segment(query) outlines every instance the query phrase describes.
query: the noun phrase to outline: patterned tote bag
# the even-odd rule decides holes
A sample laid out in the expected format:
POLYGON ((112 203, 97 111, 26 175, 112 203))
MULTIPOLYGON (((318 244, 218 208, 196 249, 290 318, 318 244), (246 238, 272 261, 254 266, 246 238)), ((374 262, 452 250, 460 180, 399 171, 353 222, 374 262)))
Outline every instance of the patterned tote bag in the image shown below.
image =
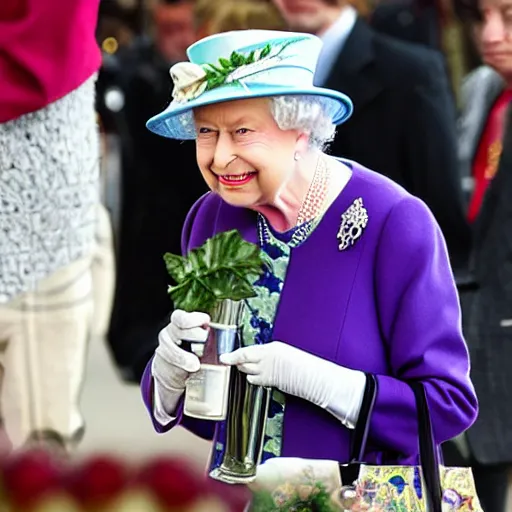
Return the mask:
POLYGON ((371 417, 377 393, 377 379, 372 375, 367 375, 367 384, 361 412, 353 439, 351 464, 339 466, 343 482, 352 481, 351 475, 358 475, 352 485, 344 485, 340 490, 338 503, 341 511, 348 512, 483 512, 477 496, 471 468, 445 467, 439 463, 439 447, 435 446, 427 398, 423 384, 419 382, 409 382, 416 399, 419 428, 420 466, 367 465, 363 462, 371 417))

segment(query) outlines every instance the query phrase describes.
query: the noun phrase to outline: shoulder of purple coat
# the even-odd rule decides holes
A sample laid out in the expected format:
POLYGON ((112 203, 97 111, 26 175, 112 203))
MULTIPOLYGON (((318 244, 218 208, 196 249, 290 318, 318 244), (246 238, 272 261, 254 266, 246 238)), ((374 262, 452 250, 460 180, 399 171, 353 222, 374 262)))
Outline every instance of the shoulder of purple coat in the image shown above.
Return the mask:
POLYGON ((359 163, 351 161, 344 161, 349 164, 357 175, 357 186, 361 193, 367 194, 371 197, 375 197, 380 202, 387 205, 394 204, 407 197, 414 197, 404 188, 386 176, 368 168, 359 163))
POLYGON ((379 245, 379 258, 386 258, 386 254, 399 245, 403 247, 402 254, 404 258, 416 255, 434 258, 438 258, 437 262, 441 270, 449 275, 449 283, 454 284, 445 240, 440 228, 433 214, 427 205, 420 199, 410 194, 406 193, 393 202, 386 217, 381 239, 379 245))

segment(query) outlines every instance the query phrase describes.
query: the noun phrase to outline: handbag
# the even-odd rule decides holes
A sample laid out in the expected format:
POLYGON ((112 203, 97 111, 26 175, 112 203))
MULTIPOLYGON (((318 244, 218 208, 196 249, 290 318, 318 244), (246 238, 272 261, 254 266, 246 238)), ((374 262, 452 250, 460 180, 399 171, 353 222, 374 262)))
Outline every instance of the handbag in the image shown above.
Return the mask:
POLYGON ((427 398, 423 383, 416 381, 408 382, 414 393, 417 407, 420 466, 388 465, 370 465, 363 462, 367 443, 371 418, 377 396, 378 382, 374 375, 367 374, 367 382, 360 415, 354 433, 350 461, 347 465, 340 464, 340 472, 343 482, 355 480, 352 485, 344 485, 339 494, 339 508, 346 512, 466 512, 484 512, 478 499, 471 468, 445 467, 439 462, 439 449, 435 444, 427 398))

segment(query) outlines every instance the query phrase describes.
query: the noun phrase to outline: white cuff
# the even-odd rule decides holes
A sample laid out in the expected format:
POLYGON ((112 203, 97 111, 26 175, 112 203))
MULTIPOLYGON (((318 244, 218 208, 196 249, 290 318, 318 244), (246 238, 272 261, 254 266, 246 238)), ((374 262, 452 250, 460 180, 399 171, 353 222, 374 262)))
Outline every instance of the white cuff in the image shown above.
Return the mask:
POLYGON ((154 416, 160 425, 165 426, 177 418, 169 414, 167 411, 175 411, 178 405, 180 399, 183 393, 183 390, 173 390, 167 389, 159 385, 157 380, 153 377, 153 389, 154 387, 153 402, 154 406, 153 411, 154 416))
POLYGON ((354 429, 358 420, 364 395, 366 384, 366 376, 362 371, 352 370, 343 367, 339 367, 338 382, 342 382, 342 385, 332 386, 332 392, 329 400, 325 408, 331 414, 341 421, 343 425, 350 429, 354 429))

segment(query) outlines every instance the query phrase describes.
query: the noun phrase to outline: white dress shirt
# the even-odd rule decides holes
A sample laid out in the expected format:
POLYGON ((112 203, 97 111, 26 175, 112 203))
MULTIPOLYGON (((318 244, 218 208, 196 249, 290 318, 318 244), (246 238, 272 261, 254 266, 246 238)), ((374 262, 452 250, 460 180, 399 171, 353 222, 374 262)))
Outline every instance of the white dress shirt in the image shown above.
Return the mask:
POLYGON ((320 53, 315 74, 314 81, 315 85, 322 86, 324 85, 338 56, 353 28, 357 19, 357 11, 351 6, 346 6, 342 11, 339 18, 320 36, 323 42, 323 47, 320 53))

